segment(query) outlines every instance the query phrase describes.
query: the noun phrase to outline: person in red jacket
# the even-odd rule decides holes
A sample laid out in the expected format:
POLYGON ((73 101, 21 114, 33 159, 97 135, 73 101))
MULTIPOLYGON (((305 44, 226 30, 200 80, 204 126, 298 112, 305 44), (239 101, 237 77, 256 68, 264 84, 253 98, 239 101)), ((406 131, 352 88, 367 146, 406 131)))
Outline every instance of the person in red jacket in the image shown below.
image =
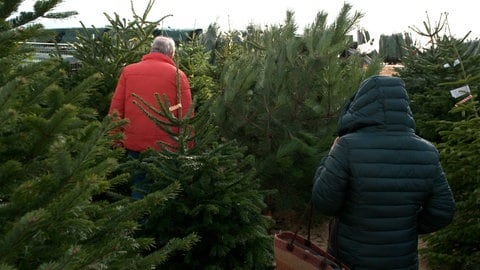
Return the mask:
POLYGON ((123 147, 130 151, 141 152, 150 147, 154 149, 159 150, 158 140, 173 147, 175 143, 165 131, 155 125, 156 124, 143 113, 134 103, 134 93, 139 96, 149 104, 156 105, 155 93, 159 93, 160 97, 166 96, 170 105, 170 109, 177 118, 180 112, 182 117, 187 114, 192 102, 191 92, 188 80, 185 74, 177 68, 173 60, 175 52, 175 43, 173 39, 162 36, 157 36, 154 40, 149 53, 143 56, 140 62, 134 63, 126 66, 122 71, 119 80, 112 98, 109 110, 109 114, 117 113, 118 117, 123 119, 127 119, 128 123, 123 128, 124 138, 123 143, 123 147), (177 100, 177 73, 179 76, 180 100, 177 100))
POLYGON ((186 75, 180 70, 176 66, 173 60, 175 53, 175 44, 174 40, 168 37, 160 36, 156 36, 153 41, 150 52, 144 55, 140 61, 126 66, 122 71, 111 101, 109 111, 109 115, 129 121, 122 128, 123 138, 119 145, 124 147, 129 155, 133 157, 138 157, 139 153, 144 151, 149 148, 160 150, 159 142, 162 142, 168 150, 175 150, 177 145, 175 141, 170 137, 168 133, 154 123, 138 106, 134 104, 136 94, 147 103, 156 107, 158 106, 155 96, 158 92, 162 101, 165 96, 169 103, 169 109, 175 117, 182 117, 186 116, 190 108, 192 101, 190 86, 186 75), (177 95, 177 89, 180 89, 180 95, 177 95))

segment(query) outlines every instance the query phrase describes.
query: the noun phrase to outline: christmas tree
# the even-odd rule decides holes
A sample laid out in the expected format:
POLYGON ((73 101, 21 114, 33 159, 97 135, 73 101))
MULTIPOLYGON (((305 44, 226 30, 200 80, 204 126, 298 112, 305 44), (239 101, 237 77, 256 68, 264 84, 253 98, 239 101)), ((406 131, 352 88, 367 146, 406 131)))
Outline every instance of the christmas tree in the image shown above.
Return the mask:
POLYGON ((164 269, 269 269, 272 265, 272 237, 267 233, 272 221, 261 213, 265 206, 263 199, 266 191, 261 191, 254 168, 252 156, 245 156, 245 150, 234 141, 221 141, 208 109, 210 104, 206 103, 196 112, 194 118, 190 115, 176 118, 168 109, 170 105, 157 95, 157 104, 147 104, 141 98, 137 97, 138 106, 160 127, 168 131, 178 127, 179 133, 171 132, 171 136, 177 141, 179 147, 173 152, 169 146, 160 151, 147 151, 141 154, 139 161, 133 161, 129 170, 136 169, 151 181, 150 191, 162 190, 178 181, 183 189, 176 198, 167 202, 165 208, 152 212, 145 221, 143 234, 155 237, 160 247, 171 237, 182 237, 195 232, 201 240, 189 251, 170 258, 164 265, 164 269))
POLYGON ((417 124, 417 132, 437 145, 441 156, 441 162, 454 195, 456 202, 456 214, 451 225, 433 234, 427 235, 421 238, 426 241, 426 247, 421 252, 427 260, 432 269, 475 269, 480 261, 480 254, 478 250, 480 229, 478 225, 480 217, 478 180, 479 168, 478 148, 480 147, 478 139, 480 135, 477 98, 480 87, 480 68, 477 64, 480 59, 478 40, 468 40, 468 33, 461 39, 454 38, 449 31, 448 17, 444 14, 439 22, 432 26, 428 20, 424 23, 425 29, 414 28, 417 33, 429 38, 431 46, 422 51, 412 48, 410 52, 403 60, 405 67, 399 70, 399 75, 405 82, 411 98, 411 105, 417 124))
POLYGON ((153 34, 156 28, 164 18, 154 21, 149 21, 146 19, 155 1, 149 0, 144 11, 140 16, 132 7, 133 18, 128 21, 115 13, 112 15, 105 14, 109 24, 105 29, 87 28, 82 22, 82 27, 76 36, 77 40, 73 45, 75 49, 75 56, 81 63, 82 67, 76 76, 81 79, 95 73, 100 75, 96 88, 98 89, 91 96, 88 104, 96 109, 102 117, 107 114, 112 92, 114 90, 121 71, 127 65, 139 61, 143 55, 150 50, 151 43, 153 40, 153 34))
POLYGON ((110 131, 123 122, 112 123, 108 117, 99 122, 97 111, 85 105, 98 77, 94 75, 80 81, 65 83, 70 80, 68 67, 59 56, 42 62, 29 61, 34 52, 24 42, 45 33, 42 26, 35 23, 23 26, 41 16, 47 16, 49 10, 61 1, 36 1, 34 13, 20 13, 20 16, 7 19, 23 1, 9 1, 0 6, 2 17, 0 24, 2 51, 0 55, 2 74, 0 78, 0 187, 0 268, 5 269, 84 269, 88 268, 147 269, 159 265, 167 259, 170 253, 179 250, 187 250, 198 240, 194 233, 182 238, 168 239, 162 249, 153 250, 154 238, 137 237, 138 223, 147 212, 160 208, 180 192, 180 184, 174 183, 147 196, 143 200, 132 202, 128 197, 112 200, 100 199, 116 186, 126 181, 128 175, 114 173, 123 152, 111 147, 110 131))
POLYGON ((246 152, 256 157, 258 171, 264 187, 277 189, 279 193, 269 198, 269 204, 277 211, 296 209, 301 211, 310 198, 313 174, 319 162, 332 143, 335 133, 338 114, 347 100, 366 76, 374 74, 380 70, 380 63, 374 60, 369 66, 364 66, 364 60, 359 54, 344 58, 340 57, 353 43, 352 39, 347 35, 359 21, 363 14, 357 12, 350 14, 352 6, 345 4, 332 26, 326 23, 328 15, 324 12, 319 12, 313 23, 305 29, 303 35, 298 35, 293 12, 288 12, 284 25, 268 27, 264 30, 251 26, 240 41, 223 42, 216 60, 223 65, 220 81, 221 90, 212 109, 223 136, 248 147, 246 152))

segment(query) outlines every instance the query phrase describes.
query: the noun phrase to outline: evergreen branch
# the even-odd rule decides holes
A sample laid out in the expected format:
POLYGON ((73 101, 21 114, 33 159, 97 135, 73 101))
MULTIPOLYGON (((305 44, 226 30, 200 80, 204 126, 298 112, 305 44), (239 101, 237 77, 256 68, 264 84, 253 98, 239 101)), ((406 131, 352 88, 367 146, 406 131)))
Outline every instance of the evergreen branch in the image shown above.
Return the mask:
POLYGON ((48 153, 47 149, 46 149, 55 138, 64 131, 68 130, 71 127, 72 121, 76 121, 74 117, 76 113, 77 107, 67 104, 61 108, 49 119, 39 118, 41 117, 29 116, 24 119, 36 130, 38 135, 32 146, 31 159, 35 158, 45 153, 48 153))
POLYGON ((0 270, 17 270, 17 268, 13 267, 15 266, 4 264, 5 263, 0 263, 0 270))
POLYGON ((14 29, 15 28, 26 24, 30 22, 32 22, 39 18, 44 16, 47 12, 54 8, 57 5, 63 1, 64 0, 37 0, 34 4, 34 11, 32 12, 19 12, 19 15, 13 18, 9 19, 9 21, 12 25, 14 29))
POLYGON ((4 234, 0 240, 0 258, 5 262, 15 263, 18 257, 23 253, 24 245, 25 241, 32 239, 33 237, 48 218, 50 213, 43 209, 39 209, 34 211, 29 212, 22 216, 19 220, 12 223, 10 230, 4 233, 4 234))
POLYGON ((139 269, 146 269, 151 267, 154 265, 158 266, 166 262, 171 255, 179 251, 188 252, 201 240, 199 236, 195 233, 192 233, 183 238, 173 238, 168 241, 166 245, 159 247, 160 249, 144 257, 136 262, 139 269))
POLYGON ((157 103, 160 109, 155 108, 152 104, 150 104, 138 95, 134 93, 133 95, 135 99, 133 102, 148 118, 154 122, 156 126, 157 126, 166 132, 171 135, 177 135, 172 131, 171 127, 175 125, 176 119, 171 112, 167 109, 169 105, 168 100, 165 99, 166 104, 159 101, 157 92, 156 95, 157 99, 157 103), (151 111, 157 115, 163 116, 168 120, 164 120, 160 117, 156 117, 151 113, 147 109, 147 108, 151 111))
POLYGON ((127 204, 123 200, 112 205, 112 209, 118 209, 112 213, 105 211, 108 215, 108 219, 104 220, 104 227, 100 231, 96 232, 97 237, 102 237, 106 234, 111 234, 118 230, 108 224, 118 224, 118 223, 132 218, 141 219, 146 213, 164 206, 166 202, 176 197, 181 190, 181 186, 179 182, 174 182, 161 190, 147 194, 142 200, 137 200, 127 204), (139 209, 143 209, 140 212, 139 209))
MULTIPOLYGON (((189 118, 193 113, 193 106, 188 110, 187 116, 177 117, 169 110, 170 104, 165 94, 162 99, 158 93, 155 93, 155 97, 158 109, 144 100, 144 99, 134 93, 133 95, 135 99, 133 102, 149 119, 155 123, 155 125, 164 131, 179 144, 178 149, 188 149, 188 142, 192 140, 193 128, 188 126, 189 118), (183 140, 177 138, 181 137, 186 138, 183 140)), ((167 149, 172 146, 161 141, 156 143, 164 149, 167 149)))
POLYGON ((0 19, 4 20, 8 18, 12 14, 17 11, 20 6, 22 2, 23 1, 17 0, 12 0, 10 1, 2 1, 2 4, 0 10, 0 19))
POLYGON ((4 112, 8 110, 14 110, 13 106, 8 105, 14 101, 15 94, 19 92, 15 90, 17 90, 20 83, 16 80, 12 80, 7 83, 0 88, 0 112, 4 112))

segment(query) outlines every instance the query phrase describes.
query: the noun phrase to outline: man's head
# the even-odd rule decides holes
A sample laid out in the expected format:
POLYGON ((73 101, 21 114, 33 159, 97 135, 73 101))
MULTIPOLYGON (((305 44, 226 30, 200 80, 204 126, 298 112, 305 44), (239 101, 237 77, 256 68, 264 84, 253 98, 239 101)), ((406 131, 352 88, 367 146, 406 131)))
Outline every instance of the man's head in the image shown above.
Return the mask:
POLYGON ((173 59, 175 52, 175 43, 173 39, 168 37, 160 36, 158 36, 154 38, 151 49, 151 52, 158 52, 164 54, 173 59))

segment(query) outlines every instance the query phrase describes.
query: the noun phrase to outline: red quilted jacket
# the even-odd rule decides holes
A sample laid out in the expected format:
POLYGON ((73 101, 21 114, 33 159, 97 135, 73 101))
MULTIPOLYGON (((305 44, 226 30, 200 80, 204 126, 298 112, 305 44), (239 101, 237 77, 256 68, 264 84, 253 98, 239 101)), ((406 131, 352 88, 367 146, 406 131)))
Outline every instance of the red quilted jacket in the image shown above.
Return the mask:
POLYGON ((143 56, 140 62, 129 65, 124 68, 122 72, 117 85, 110 105, 109 114, 116 112, 120 118, 128 119, 129 122, 123 127, 124 137, 123 146, 127 149, 140 152, 145 150, 150 147, 159 150, 157 142, 161 141, 170 145, 175 148, 176 144, 165 131, 155 125, 133 102, 135 99, 132 94, 137 94, 149 104, 158 107, 154 94, 158 92, 162 98, 165 94, 168 98, 171 112, 178 118, 180 110, 183 117, 187 114, 192 102, 191 92, 188 80, 185 74, 176 68, 175 64, 172 59, 165 55, 157 52, 152 52, 143 56), (181 95, 181 102, 177 98, 177 72, 179 72, 181 95))

